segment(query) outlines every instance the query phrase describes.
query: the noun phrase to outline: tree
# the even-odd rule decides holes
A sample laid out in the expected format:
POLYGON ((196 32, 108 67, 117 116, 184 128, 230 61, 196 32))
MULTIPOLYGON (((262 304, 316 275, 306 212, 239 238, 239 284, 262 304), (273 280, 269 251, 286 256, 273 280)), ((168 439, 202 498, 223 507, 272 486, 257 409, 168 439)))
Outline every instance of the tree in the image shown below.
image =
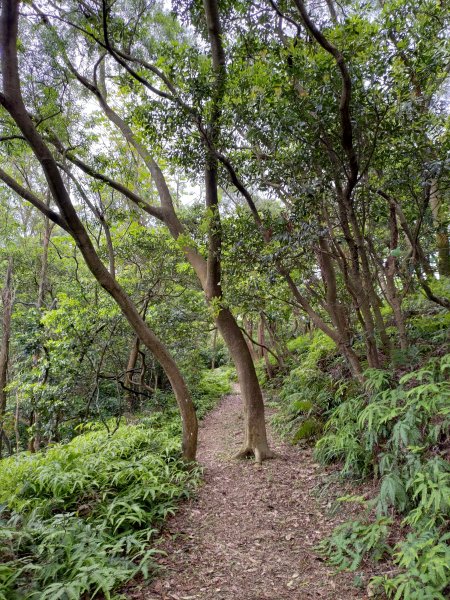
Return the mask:
MULTIPOLYGON (((61 55, 67 70, 88 90, 96 97, 105 115, 117 128, 145 165, 155 184, 160 202, 160 207, 153 207, 128 187, 101 172, 97 171, 65 147, 61 140, 52 134, 50 139, 58 152, 86 174, 93 178, 103 182, 122 193, 139 207, 166 225, 174 238, 179 241, 187 259, 193 268, 199 280, 218 326, 236 366, 245 408, 245 439, 240 456, 255 455, 258 461, 271 456, 267 443, 265 428, 263 399, 251 356, 241 330, 228 307, 223 305, 220 277, 220 216, 218 211, 217 188, 215 169, 211 167, 212 156, 202 158, 209 165, 205 168, 206 210, 206 226, 209 232, 209 247, 207 259, 203 257, 189 237, 175 210, 173 199, 165 177, 155 158, 130 126, 108 102, 106 86, 99 79, 99 67, 105 60, 105 50, 123 67, 124 60, 113 45, 110 30, 115 28, 115 23, 110 14, 110 6, 105 2, 99 15, 90 15, 91 26, 97 16, 102 41, 94 35, 94 39, 103 50, 95 66, 91 80, 79 72, 67 57, 67 50, 61 49, 61 55)), ((138 81, 151 90, 156 89, 142 77, 137 77, 138 81)), ((215 126, 211 122, 205 127, 211 131, 205 134, 208 138, 215 126)), ((83 20, 77 29, 84 27, 83 20)), ((81 11, 82 19, 86 18, 85 14, 81 11)), ((70 22, 71 26, 76 27, 75 23, 70 22)))
POLYGON ((26 200, 29 201, 47 217, 69 233, 73 237, 93 275, 118 304, 128 321, 144 344, 152 351, 166 372, 174 391, 183 421, 183 454, 187 460, 193 460, 195 456, 197 437, 197 422, 193 405, 185 382, 176 364, 164 346, 144 321, 134 305, 113 276, 102 263, 73 205, 69 194, 61 176, 58 166, 48 147, 37 130, 23 102, 19 76, 17 55, 18 1, 11 0, 4 3, 0 23, 1 33, 3 92, 0 96, 0 102, 16 124, 39 162, 45 175, 50 191, 60 212, 58 213, 49 208, 36 196, 24 188, 2 170, 0 176, 7 185, 26 200))
POLYGON ((2 335, 0 343, 0 459, 2 455, 3 439, 8 446, 9 441, 3 430, 3 424, 6 408, 7 394, 6 390, 8 370, 9 354, 11 331, 11 320, 14 295, 12 279, 13 271, 13 260, 9 256, 6 272, 4 284, 1 295, 3 312, 2 323, 2 335))

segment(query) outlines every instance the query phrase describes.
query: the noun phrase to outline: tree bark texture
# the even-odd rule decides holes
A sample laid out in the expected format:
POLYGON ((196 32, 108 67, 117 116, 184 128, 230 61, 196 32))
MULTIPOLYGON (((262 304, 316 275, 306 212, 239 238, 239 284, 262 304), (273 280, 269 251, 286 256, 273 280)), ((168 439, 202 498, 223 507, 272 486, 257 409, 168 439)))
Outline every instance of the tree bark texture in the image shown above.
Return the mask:
POLYGON ((2 443, 4 435, 3 426, 7 400, 7 394, 5 388, 7 384, 9 355, 10 338, 11 334, 11 321, 14 295, 12 282, 13 270, 13 259, 9 258, 3 287, 1 296, 3 313, 2 318, 2 336, 0 344, 0 459, 2 455, 2 443))

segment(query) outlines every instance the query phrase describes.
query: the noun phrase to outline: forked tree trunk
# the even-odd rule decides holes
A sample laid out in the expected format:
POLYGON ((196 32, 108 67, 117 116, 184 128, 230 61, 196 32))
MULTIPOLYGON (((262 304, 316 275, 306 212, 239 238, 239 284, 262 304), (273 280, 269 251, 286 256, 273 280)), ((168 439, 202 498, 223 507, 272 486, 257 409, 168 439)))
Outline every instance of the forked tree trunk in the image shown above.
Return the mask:
MULTIPOLYGON (((260 313, 261 320, 264 330, 268 332, 269 337, 276 359, 280 369, 284 371, 286 367, 285 361, 292 355, 287 346, 285 341, 278 334, 276 330, 276 323, 269 320, 266 316, 264 312, 260 313)), ((298 317, 299 312, 297 307, 293 305, 292 310, 298 317)), ((296 328, 299 327, 297 323, 296 328)))
POLYGON ((352 348, 350 343, 343 339, 337 330, 329 326, 312 307, 307 300, 302 294, 289 273, 282 268, 279 271, 286 281, 294 297, 310 318, 313 324, 335 342, 335 343, 347 360, 353 375, 360 381, 364 379, 360 362, 358 357, 352 348))

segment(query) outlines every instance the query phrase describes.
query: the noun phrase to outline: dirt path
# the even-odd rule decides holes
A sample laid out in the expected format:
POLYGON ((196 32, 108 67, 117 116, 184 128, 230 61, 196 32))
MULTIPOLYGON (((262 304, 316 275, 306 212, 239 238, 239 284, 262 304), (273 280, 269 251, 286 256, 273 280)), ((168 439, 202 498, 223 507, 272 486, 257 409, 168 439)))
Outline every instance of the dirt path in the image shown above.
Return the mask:
POLYGON ((344 600, 365 597, 352 585, 353 575, 333 573, 313 551, 317 543, 337 522, 327 514, 326 500, 320 501, 313 492, 321 478, 321 470, 314 462, 309 450, 301 450, 281 442, 272 435, 271 445, 282 458, 266 462, 259 469, 250 461, 231 461, 229 456, 238 449, 242 434, 242 404, 239 396, 234 394, 225 397, 217 408, 207 416, 201 426, 198 459, 205 468, 205 482, 195 499, 184 504, 175 517, 170 520, 162 540, 162 548, 168 555, 159 561, 164 568, 161 578, 149 584, 139 583, 127 591, 127 598, 153 600, 283 600, 323 599, 344 600))

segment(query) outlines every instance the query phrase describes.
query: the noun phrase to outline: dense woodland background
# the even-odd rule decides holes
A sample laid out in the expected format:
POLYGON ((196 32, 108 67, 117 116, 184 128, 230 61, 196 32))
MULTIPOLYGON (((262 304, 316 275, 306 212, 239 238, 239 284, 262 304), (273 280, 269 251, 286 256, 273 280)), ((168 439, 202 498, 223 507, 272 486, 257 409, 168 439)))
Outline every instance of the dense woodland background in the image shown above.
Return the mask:
POLYGON ((267 441, 262 388, 276 411, 272 424, 295 444, 316 445, 316 459, 345 480, 374 481, 371 494, 346 498, 362 505, 361 519, 342 525, 319 549, 336 567, 356 570, 373 559, 386 566, 370 584, 371 593, 406 600, 444 599, 450 588, 449 476, 450 176, 449 6, 446 0, 175 1, 69 0, 63 2, 2 0, 0 22, 2 85, 0 96, 0 269, 2 314, 0 365, 0 598, 77 598, 108 594, 140 572, 148 574, 154 535, 180 499, 193 493, 202 473, 195 460, 198 421, 238 379, 243 400, 244 422, 240 458, 253 457, 259 463, 273 456, 267 441))

